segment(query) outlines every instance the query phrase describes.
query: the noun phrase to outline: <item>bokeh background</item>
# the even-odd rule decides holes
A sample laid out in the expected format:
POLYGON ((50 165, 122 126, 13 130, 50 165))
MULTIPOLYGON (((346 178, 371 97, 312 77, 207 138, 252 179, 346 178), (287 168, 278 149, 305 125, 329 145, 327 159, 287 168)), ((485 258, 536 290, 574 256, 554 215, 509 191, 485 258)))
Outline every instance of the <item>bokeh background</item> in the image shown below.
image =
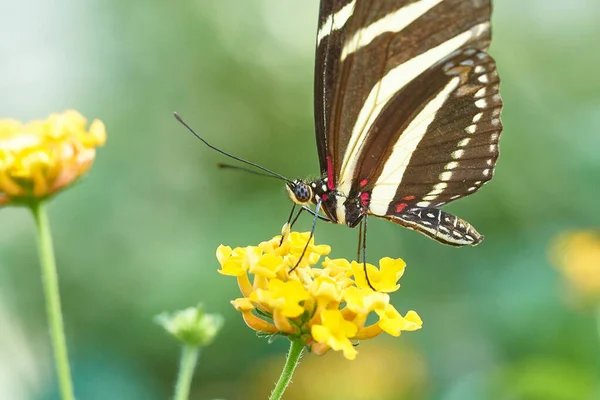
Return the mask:
MULTIPOLYGON (((271 344, 254 336, 228 302, 239 295, 234 279, 216 274, 215 248, 220 244, 252 245, 278 234, 291 206, 281 182, 215 167, 224 160, 186 132, 171 116, 176 109, 211 143, 293 178, 318 174, 312 119, 312 76, 318 0, 76 1, 0 1, 0 116, 29 120, 72 107, 106 123, 109 138, 90 174, 81 184, 57 197, 50 206, 76 390, 80 399, 168 399, 179 359, 177 344, 152 322, 153 315, 203 302, 208 311, 222 313, 227 321, 220 337, 203 352, 194 382, 192 399, 265 399, 280 370, 288 343, 282 339, 271 344)), ((392 299, 398 310, 416 309, 424 320, 423 330, 396 338, 380 338, 360 344, 358 359, 349 363, 339 354, 305 357, 286 399, 478 400, 483 399, 579 400, 600 398, 600 342, 593 305, 579 303, 553 265, 553 239, 563 231, 599 227, 600 161, 600 2, 588 0, 496 0, 493 22, 494 38, 491 54, 496 58, 502 80, 504 134, 495 179, 481 191, 446 208, 477 226, 487 239, 477 248, 452 249, 382 220, 369 223, 369 257, 372 262, 384 256, 403 257, 409 265, 401 289, 392 299)), ((58 399, 51 362, 31 216, 24 209, 0 209, 0 399, 58 399)), ((317 242, 332 244, 335 256, 352 257, 356 250, 357 231, 322 223, 317 226, 317 242)), ((311 221, 304 219, 297 227, 308 230, 311 221)))

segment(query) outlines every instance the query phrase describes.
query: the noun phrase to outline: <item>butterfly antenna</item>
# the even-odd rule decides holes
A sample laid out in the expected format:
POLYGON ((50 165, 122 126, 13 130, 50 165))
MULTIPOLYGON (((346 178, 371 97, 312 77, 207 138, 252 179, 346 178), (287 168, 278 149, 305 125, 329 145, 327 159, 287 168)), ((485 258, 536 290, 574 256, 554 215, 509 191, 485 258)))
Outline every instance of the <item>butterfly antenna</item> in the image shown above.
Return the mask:
POLYGON ((266 177, 279 179, 279 177, 269 174, 243 167, 224 163, 217 163, 217 167, 223 169, 228 169, 239 170, 256 175, 266 177))
MULTIPOLYGON (((210 144, 204 139, 200 136, 187 124, 177 112, 174 112, 175 118, 183 125, 197 138, 202 141, 205 145, 214 150, 226 156, 235 160, 246 164, 259 169, 265 172, 270 176, 283 180, 287 182, 292 182, 291 180, 277 173, 272 171, 252 162, 243 159, 226 152, 210 144)), ((237 167, 241 170, 242 168, 237 167)))

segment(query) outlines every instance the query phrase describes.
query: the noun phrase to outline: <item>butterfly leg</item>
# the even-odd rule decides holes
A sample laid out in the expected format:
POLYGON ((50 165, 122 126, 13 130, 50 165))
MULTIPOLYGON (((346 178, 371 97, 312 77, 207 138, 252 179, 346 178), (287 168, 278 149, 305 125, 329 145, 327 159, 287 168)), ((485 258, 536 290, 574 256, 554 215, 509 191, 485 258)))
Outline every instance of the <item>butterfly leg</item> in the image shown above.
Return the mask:
MULTIPOLYGON (((294 202, 292 209, 288 218, 287 223, 291 229, 295 223, 298 219, 302 211, 306 211, 310 213, 311 215, 315 216, 320 220, 327 222, 332 222, 330 219, 317 213, 306 206, 302 206, 302 208, 298 211, 293 219, 292 218, 295 208, 296 204, 294 202)), ((282 234, 282 237, 280 241, 280 246, 282 245, 284 238, 282 234)))
MULTIPOLYGON (((291 221, 291 223, 289 219, 288 218, 288 222, 290 225, 290 230, 296 222, 300 216, 301 214, 304 210, 302 207, 301 209, 299 209, 295 216, 291 221)), ((290 213, 290 217, 291 219, 291 215, 290 213)))
POLYGON ((356 260, 359 261, 361 258, 361 250, 363 246, 363 239, 362 241, 363 233, 363 228, 362 221, 359 225, 359 233, 357 251, 357 256, 356 260))
POLYGON ((329 218, 320 214, 319 215, 317 211, 314 211, 306 206, 301 207, 306 211, 310 213, 311 215, 315 216, 316 213, 318 218, 318 219, 327 222, 333 222, 329 218))
MULTIPOLYGON (((313 238, 316 225, 316 222, 319 216, 318 212, 315 212, 314 215, 311 229, 309 237, 307 242, 303 250, 299 259, 294 267, 290 269, 290 272, 294 271, 299 265, 305 254, 312 238, 313 238)), ((321 204, 321 200, 319 199, 316 205, 316 209, 318 210, 321 204)), ((299 210, 302 211, 303 209, 299 210)))
POLYGON ((296 204, 297 203, 292 203, 292 208, 288 217, 287 222, 289 225, 291 221, 295 210, 296 204))
POLYGON ((360 259, 360 253, 362 249, 362 256, 363 268, 365 275, 366 281, 368 285, 372 290, 376 291, 376 290, 371 283, 367 271, 367 260, 366 262, 367 256, 366 252, 367 244, 367 214, 365 214, 360 223, 359 230, 359 246, 360 246, 358 259, 360 259))

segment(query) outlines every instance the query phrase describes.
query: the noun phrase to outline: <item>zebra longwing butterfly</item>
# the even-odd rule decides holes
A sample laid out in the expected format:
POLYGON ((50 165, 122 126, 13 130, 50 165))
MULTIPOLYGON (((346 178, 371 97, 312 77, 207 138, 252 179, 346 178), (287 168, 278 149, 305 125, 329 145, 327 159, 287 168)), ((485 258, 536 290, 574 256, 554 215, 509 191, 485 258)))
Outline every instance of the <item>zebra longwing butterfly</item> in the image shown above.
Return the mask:
POLYGON ((500 117, 502 103, 499 94, 499 80, 494 61, 486 52, 490 42, 491 0, 321 0, 316 47, 315 78, 315 124, 321 179, 310 182, 298 180, 287 184, 290 197, 298 204, 317 203, 331 222, 355 226, 371 215, 384 218, 408 228, 416 230, 442 243, 455 246, 477 245, 483 238, 471 225, 437 207, 475 192, 492 177, 498 154, 498 140, 502 127, 500 117))
POLYGON ((490 28, 491 0, 321 0, 317 36, 314 86, 315 96, 315 129, 321 177, 315 181, 292 180, 215 148, 199 137, 208 146, 230 157, 258 168, 285 181, 291 199, 304 208, 311 203, 316 205, 315 220, 321 210, 330 222, 354 226, 365 223, 370 214, 418 231, 442 243, 455 246, 476 245, 484 239, 468 222, 436 208, 475 192, 492 177, 498 154, 498 141, 502 128, 500 117, 502 103, 499 93, 499 80, 494 60, 486 53, 491 37, 490 28))

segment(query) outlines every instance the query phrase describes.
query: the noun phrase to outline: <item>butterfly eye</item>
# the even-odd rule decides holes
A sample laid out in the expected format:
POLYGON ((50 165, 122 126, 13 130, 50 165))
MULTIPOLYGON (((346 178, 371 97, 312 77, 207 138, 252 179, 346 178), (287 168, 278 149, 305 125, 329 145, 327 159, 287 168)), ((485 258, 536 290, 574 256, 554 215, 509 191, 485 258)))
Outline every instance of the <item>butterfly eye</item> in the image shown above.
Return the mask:
POLYGON ((306 203, 310 201, 312 197, 312 191, 309 185, 303 182, 300 182, 296 187, 294 193, 297 200, 301 203, 306 203))
POLYGON ((312 198, 312 190, 309 185, 302 181, 297 180, 292 183, 287 183, 287 188, 291 199, 296 203, 302 205, 308 203, 312 198))

